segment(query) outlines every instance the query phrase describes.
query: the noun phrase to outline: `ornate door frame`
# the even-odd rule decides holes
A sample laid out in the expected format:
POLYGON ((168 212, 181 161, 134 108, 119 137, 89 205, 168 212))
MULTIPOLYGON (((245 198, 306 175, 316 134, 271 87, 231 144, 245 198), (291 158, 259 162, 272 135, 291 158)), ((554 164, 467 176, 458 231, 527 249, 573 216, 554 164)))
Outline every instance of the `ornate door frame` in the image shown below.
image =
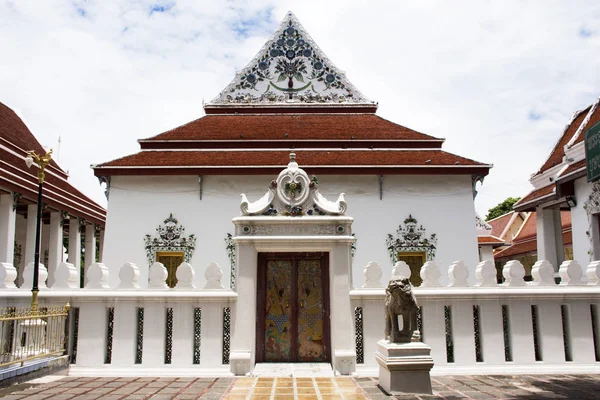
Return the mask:
MULTIPOLYGON (((322 279, 323 307, 323 344, 325 348, 326 359, 318 362, 331 362, 331 337, 330 314, 329 271, 329 252, 303 252, 299 253, 279 252, 273 253, 259 252, 257 257, 258 259, 257 281, 256 340, 256 362, 264 362, 265 346, 266 290, 266 268, 268 260, 294 260, 291 268, 296 269, 296 260, 311 259, 320 259, 321 263, 322 279)), ((297 333, 297 327, 292 327, 291 331, 292 335, 291 339, 292 343, 292 358, 289 362, 303 362, 298 360, 297 347, 298 340, 297 333)), ((292 289, 292 293, 297 293, 297 274, 293 270, 292 289)), ((292 319, 297 322, 298 318, 298 310, 296 306, 292 306, 292 319)))

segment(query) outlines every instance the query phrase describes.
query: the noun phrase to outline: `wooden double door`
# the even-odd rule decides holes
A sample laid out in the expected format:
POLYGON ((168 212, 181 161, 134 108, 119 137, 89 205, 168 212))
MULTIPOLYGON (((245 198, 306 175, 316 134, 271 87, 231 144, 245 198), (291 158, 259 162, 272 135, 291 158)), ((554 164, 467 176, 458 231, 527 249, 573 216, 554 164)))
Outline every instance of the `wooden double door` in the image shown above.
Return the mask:
POLYGON ((256 358, 257 362, 330 362, 329 276, 328 253, 258 253, 257 332, 257 347, 256 358))

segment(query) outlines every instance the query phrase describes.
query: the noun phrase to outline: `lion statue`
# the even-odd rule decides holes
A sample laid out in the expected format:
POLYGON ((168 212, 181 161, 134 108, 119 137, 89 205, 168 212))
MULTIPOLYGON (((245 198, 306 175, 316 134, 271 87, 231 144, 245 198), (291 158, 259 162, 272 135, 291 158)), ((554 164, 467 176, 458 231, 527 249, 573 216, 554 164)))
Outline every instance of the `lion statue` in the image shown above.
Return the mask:
POLYGON ((409 279, 405 277, 394 277, 389 283, 386 289, 385 308, 386 315, 385 324, 385 338, 391 342, 398 343, 416 341, 420 341, 420 333, 417 328, 417 315, 418 305, 411 286, 409 279), (403 322, 401 331, 399 328, 398 315, 401 315, 403 322))

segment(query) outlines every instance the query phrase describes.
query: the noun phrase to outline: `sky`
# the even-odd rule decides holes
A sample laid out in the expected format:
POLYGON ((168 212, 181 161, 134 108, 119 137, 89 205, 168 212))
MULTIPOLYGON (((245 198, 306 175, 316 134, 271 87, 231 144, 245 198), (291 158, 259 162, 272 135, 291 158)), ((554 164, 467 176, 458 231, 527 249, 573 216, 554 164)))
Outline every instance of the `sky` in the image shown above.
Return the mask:
POLYGON ((318 1, 230 0, 226 1, 94 0, 0 0, 0 101, 15 110, 44 146, 52 147, 61 167, 70 173, 69 182, 106 208, 104 192, 89 166, 138 152, 137 139, 150 137, 203 116, 202 104, 215 98, 233 79, 235 72, 245 67, 279 25, 288 10, 293 12, 318 45, 364 95, 379 103, 377 115, 415 130, 446 139, 444 150, 495 166, 479 188, 475 206, 480 215, 509 196, 522 198, 532 189, 528 178, 542 166, 574 112, 594 102, 600 95, 600 2, 596 0, 398 1, 318 1))

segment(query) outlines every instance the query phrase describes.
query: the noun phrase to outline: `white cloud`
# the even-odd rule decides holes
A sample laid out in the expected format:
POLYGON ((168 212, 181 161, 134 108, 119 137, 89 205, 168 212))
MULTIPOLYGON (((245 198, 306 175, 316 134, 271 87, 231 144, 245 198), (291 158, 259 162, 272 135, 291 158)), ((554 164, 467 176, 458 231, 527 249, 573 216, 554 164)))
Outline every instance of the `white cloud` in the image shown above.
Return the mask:
POLYGON ((496 165, 479 191, 476 206, 481 215, 508 196, 524 196, 529 190, 528 177, 542 164, 574 111, 592 102, 600 93, 600 60, 597 56, 600 45, 600 3, 593 1, 568 2, 558 1, 464 1, 460 2, 396 1, 383 2, 351 1, 207 1, 43 1, 0 1, 0 101, 19 110, 42 144, 56 147, 59 134, 62 138, 59 163, 71 173, 70 181, 95 200, 105 205, 104 195, 88 165, 114 159, 138 151, 137 139, 148 137, 202 116, 201 100, 210 101, 230 82, 236 70, 245 66, 267 39, 288 10, 292 10, 319 45, 363 93, 380 104, 378 114, 397 123, 436 136, 446 138, 445 150, 496 165), (165 12, 152 12, 153 7, 163 8, 165 12))

